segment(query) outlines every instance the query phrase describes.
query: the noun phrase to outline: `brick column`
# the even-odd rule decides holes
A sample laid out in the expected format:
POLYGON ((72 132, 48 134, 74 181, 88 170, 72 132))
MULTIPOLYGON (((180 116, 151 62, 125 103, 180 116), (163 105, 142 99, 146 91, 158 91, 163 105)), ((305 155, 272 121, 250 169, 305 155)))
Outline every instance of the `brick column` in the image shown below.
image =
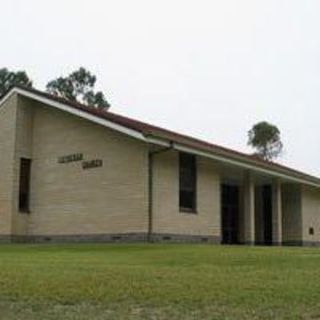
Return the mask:
POLYGON ((251 172, 247 172, 245 176, 244 189, 244 241, 246 244, 253 245, 255 244, 255 186, 253 177, 251 172))
POLYGON ((272 241, 273 245, 281 245, 282 243, 282 203, 281 188, 281 184, 280 180, 276 180, 273 182, 272 189, 272 241))

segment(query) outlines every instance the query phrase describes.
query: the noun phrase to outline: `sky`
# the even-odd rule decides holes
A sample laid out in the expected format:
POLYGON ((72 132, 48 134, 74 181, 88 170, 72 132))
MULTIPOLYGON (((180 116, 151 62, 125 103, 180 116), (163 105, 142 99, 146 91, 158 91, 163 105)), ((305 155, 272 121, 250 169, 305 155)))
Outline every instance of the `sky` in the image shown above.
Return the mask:
POLYGON ((285 150, 278 162, 320 177, 320 127, 320 0, 110 0, 57 0, 53 1, 33 0, 1 0, 0 39, 0 67, 6 67, 12 70, 26 70, 37 89, 44 90, 47 82, 61 75, 66 75, 83 65, 97 76, 97 89, 104 91, 112 106, 111 111, 122 114, 234 149, 245 152, 253 152, 247 145, 247 131, 258 121, 269 121, 279 127, 285 150))

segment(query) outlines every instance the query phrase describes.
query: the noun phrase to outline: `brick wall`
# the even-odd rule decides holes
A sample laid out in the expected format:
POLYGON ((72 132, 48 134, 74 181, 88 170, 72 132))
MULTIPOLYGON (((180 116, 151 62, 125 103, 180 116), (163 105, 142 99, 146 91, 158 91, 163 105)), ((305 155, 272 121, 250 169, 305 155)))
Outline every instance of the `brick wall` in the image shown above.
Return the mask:
POLYGON ((14 153, 16 134, 15 136, 17 103, 17 95, 13 95, 0 107, 0 180, 0 235, 4 238, 11 234, 12 228, 12 212, 13 208, 14 170, 14 153))
MULTIPOLYGON (((20 119, 24 118, 24 125, 18 126, 18 138, 16 158, 17 164, 21 156, 31 155, 32 161, 31 192, 31 212, 27 217, 27 227, 23 227, 23 220, 27 215, 18 214, 15 220, 15 235, 23 235, 23 229, 28 236, 41 235, 77 235, 131 233, 147 232, 148 217, 147 208, 147 150, 143 143, 111 130, 50 107, 23 99, 25 104, 20 106, 21 110, 20 119), (58 157, 82 152, 84 160, 91 160, 98 159, 103 161, 103 166, 84 170, 81 161, 66 163, 58 163, 58 157), (27 107, 29 114, 25 114, 23 107, 27 107)), ((15 199, 19 188, 15 188, 15 199)))
POLYGON ((153 232, 161 234, 175 234, 212 236, 219 239, 221 234, 220 220, 221 216, 220 207, 220 181, 218 172, 213 163, 214 162, 198 157, 197 160, 197 214, 180 212, 179 207, 179 161, 178 152, 172 151, 158 154, 154 157, 153 197, 154 201, 153 206, 153 232))
POLYGON ((304 243, 309 244, 316 242, 320 243, 320 190, 316 188, 310 187, 302 187, 302 239, 304 243), (309 229, 313 228, 315 234, 309 234, 309 229))

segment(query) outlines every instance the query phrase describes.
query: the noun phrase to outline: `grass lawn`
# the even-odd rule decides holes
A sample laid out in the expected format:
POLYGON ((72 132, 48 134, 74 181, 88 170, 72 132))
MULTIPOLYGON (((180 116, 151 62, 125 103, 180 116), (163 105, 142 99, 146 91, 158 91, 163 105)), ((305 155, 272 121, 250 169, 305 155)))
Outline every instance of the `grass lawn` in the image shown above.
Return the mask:
POLYGON ((320 249, 312 248, 231 247, 204 245, 194 245, 134 244, 130 245, 110 244, 81 244, 77 245, 0 245, 0 319, 10 320, 15 319, 118 319, 243 319, 320 319, 320 249))

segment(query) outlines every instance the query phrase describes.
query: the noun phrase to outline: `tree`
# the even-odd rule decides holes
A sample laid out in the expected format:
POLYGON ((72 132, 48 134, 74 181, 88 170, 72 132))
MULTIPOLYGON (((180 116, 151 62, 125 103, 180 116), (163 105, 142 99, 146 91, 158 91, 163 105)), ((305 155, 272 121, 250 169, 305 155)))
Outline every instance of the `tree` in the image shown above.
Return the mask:
POLYGON ((32 87, 32 82, 25 71, 21 71, 13 72, 15 71, 10 71, 6 68, 1 68, 0 71, 0 97, 1 97, 12 87, 16 85, 22 85, 28 87, 32 87))
POLYGON ((283 147, 280 137, 280 130, 276 126, 264 121, 265 122, 260 122, 254 125, 248 133, 248 145, 249 145, 256 149, 255 155, 265 160, 271 160, 277 157, 281 154, 283 147))
POLYGON ((48 93, 61 97, 74 102, 78 102, 89 106, 98 108, 103 109, 109 109, 110 105, 101 91, 94 92, 94 88, 96 81, 96 76, 92 74, 87 70, 82 67, 77 70, 73 72, 66 77, 60 77, 56 79, 49 82, 46 87, 48 93))

